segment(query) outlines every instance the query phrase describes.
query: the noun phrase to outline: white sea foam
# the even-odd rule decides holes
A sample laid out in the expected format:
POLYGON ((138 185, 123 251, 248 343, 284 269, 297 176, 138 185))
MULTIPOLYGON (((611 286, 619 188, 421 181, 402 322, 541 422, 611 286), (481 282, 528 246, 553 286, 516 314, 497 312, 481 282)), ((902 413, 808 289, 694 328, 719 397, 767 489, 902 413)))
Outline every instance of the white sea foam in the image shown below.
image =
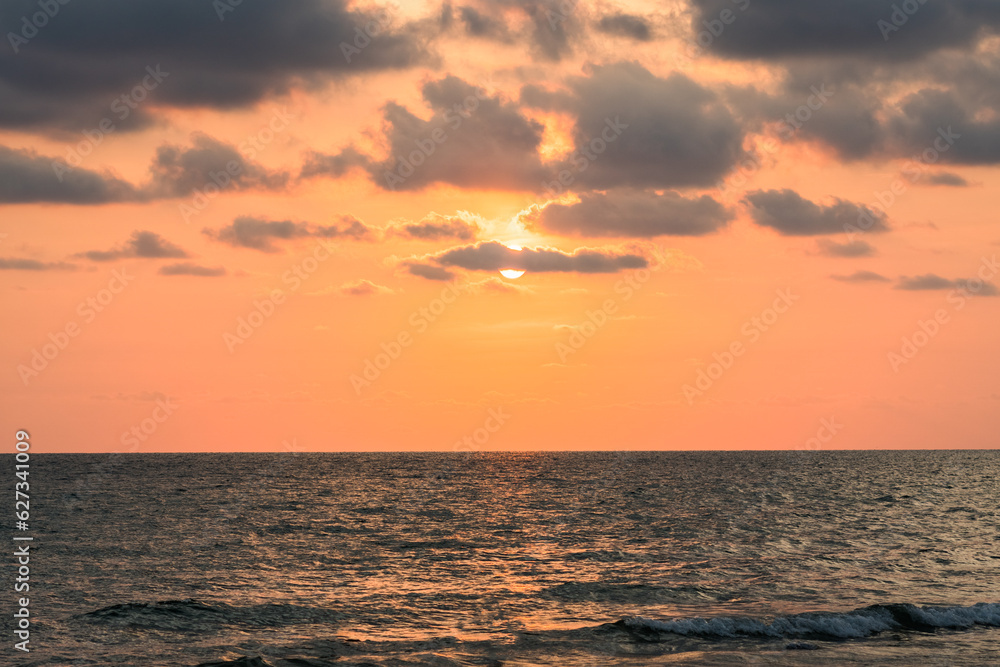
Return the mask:
POLYGON ((965 629, 977 625, 1000 626, 1000 603, 981 603, 968 607, 918 607, 910 604, 876 605, 844 613, 808 613, 779 617, 767 622, 747 617, 723 617, 683 619, 663 621, 637 617, 626 619, 625 624, 628 628, 689 636, 729 638, 743 637, 782 638, 805 637, 826 637, 844 639, 867 637, 884 631, 901 630, 965 629))

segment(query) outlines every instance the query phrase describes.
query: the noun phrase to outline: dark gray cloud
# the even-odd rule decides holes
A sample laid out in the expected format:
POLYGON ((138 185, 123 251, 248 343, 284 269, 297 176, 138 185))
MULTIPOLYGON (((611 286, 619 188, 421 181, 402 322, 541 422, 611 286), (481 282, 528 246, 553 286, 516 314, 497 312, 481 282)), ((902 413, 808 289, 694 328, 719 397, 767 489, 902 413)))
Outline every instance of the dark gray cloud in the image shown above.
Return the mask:
POLYGON ((178 263, 162 267, 159 271, 160 275, 175 276, 182 275, 204 277, 219 277, 227 274, 225 267, 207 267, 198 265, 191 263, 178 263))
POLYGON ((229 225, 217 230, 205 228, 201 232, 212 239, 235 247, 248 248, 269 253, 281 252, 275 242, 305 238, 371 240, 375 237, 373 231, 353 216, 341 216, 341 225, 317 226, 305 222, 283 221, 270 221, 249 216, 240 216, 229 225))
POLYGON ((728 0, 691 0, 695 11, 692 19, 691 38, 697 40, 703 31, 708 34, 699 41, 715 53, 725 57, 744 59, 786 59, 805 56, 829 58, 841 56, 864 56, 870 59, 897 61, 918 59, 929 53, 949 47, 970 47, 982 34, 995 32, 1000 22, 1000 5, 980 0, 937 0, 933 2, 873 2, 869 0, 728 0), (901 5, 913 9, 906 13, 901 5))
POLYGON ((538 154, 545 127, 522 114, 520 107, 453 76, 427 83, 421 92, 433 115, 426 121, 402 106, 391 102, 384 107, 385 137, 391 157, 379 163, 348 148, 333 155, 310 153, 302 170, 303 177, 325 175, 340 177, 352 166, 365 167, 373 181, 387 190, 417 190, 439 182, 466 188, 561 192, 568 189, 579 191, 617 187, 658 188, 713 185, 743 156, 743 131, 721 97, 679 73, 662 80, 634 62, 592 68, 589 75, 572 79, 568 90, 554 91, 527 85, 521 92, 520 104, 561 111, 575 116, 574 151, 567 160, 545 165, 538 154))
POLYGON ((287 172, 271 171, 256 163, 246 159, 236 147, 201 133, 194 133, 191 147, 164 145, 158 148, 153 163, 150 167, 151 182, 147 189, 151 195, 162 197, 182 197, 214 185, 219 188, 277 190, 285 187, 289 179, 287 172))
POLYGON ((890 279, 877 273, 866 270, 861 270, 849 275, 832 275, 831 278, 838 281, 855 283, 874 282, 889 282, 890 279))
POLYGON ((404 260, 401 265, 415 275, 443 281, 451 277, 450 269, 462 269, 470 271, 498 271, 502 269, 518 269, 536 273, 555 272, 598 273, 613 273, 632 268, 643 268, 649 265, 647 259, 641 255, 630 252, 584 248, 569 253, 551 248, 525 248, 521 250, 513 250, 495 240, 451 249, 424 258, 404 260))
POLYGON ((86 205, 182 197, 211 188, 243 190, 253 189, 278 190, 286 187, 289 181, 288 173, 268 169, 248 159, 235 147, 201 133, 194 133, 191 146, 163 145, 158 148, 149 169, 149 179, 143 186, 135 186, 108 172, 102 173, 68 165, 63 159, 42 156, 30 151, 20 151, 0 146, 0 203, 61 203, 86 205))
POLYGON ((301 169, 300 178, 311 178, 319 176, 326 176, 334 178, 338 178, 348 173, 351 169, 358 168, 367 169, 371 164, 372 160, 352 147, 347 147, 337 154, 329 155, 314 151, 308 152, 301 169))
POLYGON ((967 187, 971 185, 965 178, 958 174, 951 172, 936 172, 925 176, 925 182, 931 185, 935 185, 953 187, 967 187))
POLYGON ((826 256, 832 257, 855 258, 872 256, 876 254, 876 249, 867 242, 860 240, 855 240, 844 243, 838 243, 828 239, 820 239, 817 243, 820 253, 826 256))
POLYGON ((502 19, 485 14, 470 6, 465 6, 458 9, 459 16, 468 35, 476 37, 487 37, 506 41, 510 38, 510 33, 506 24, 502 19))
POLYGON ((430 264, 426 264, 416 260, 405 260, 400 264, 404 269, 413 275, 424 278, 429 280, 444 281, 450 280, 455 277, 454 273, 442 267, 430 264))
POLYGON ((75 265, 63 262, 44 262, 32 259, 20 258, 4 258, 0 257, 0 270, 48 271, 53 270, 61 270, 72 271, 78 269, 75 265))
POLYGON ((474 221, 461 216, 446 216, 432 213, 419 221, 400 223, 387 228, 386 233, 390 235, 425 241, 453 240, 469 241, 475 239, 480 231, 479 225, 474 221))
POLYGON ((189 254, 179 247, 153 232, 147 231, 135 231, 129 239, 118 247, 107 251, 91 251, 80 253, 74 256, 101 262, 125 258, 188 258, 189 254))
MULTIPOLYGON (((368 171, 373 181, 383 188, 394 190, 418 190, 438 182, 469 188, 535 190, 545 174, 537 153, 542 139, 543 125, 522 116, 515 105, 453 76, 448 77, 425 84, 422 91, 424 99, 434 112, 431 118, 425 121, 397 103, 388 103, 383 110, 390 158, 382 162, 367 164, 368 171)), ((321 165, 331 157, 313 155, 307 165, 321 165)), ((312 174, 327 174, 321 168, 309 167, 312 174)), ((347 159, 342 152, 337 157, 360 163, 357 157, 347 159)))
MULTIPOLYGON (((389 8, 366 11, 349 8, 344 0, 258 0, 236 4, 198 0, 105 0, 101 2, 59 3, 58 12, 27 44, 5 38, 0 46, 0 127, 80 130, 96 127, 101 118, 117 118, 111 101, 142 86, 148 65, 167 73, 150 95, 158 106, 231 108, 248 107, 268 97, 286 93, 295 87, 374 70, 404 68, 431 60, 426 43, 431 36, 428 23, 407 24, 389 8)), ((39 12, 38 0, 8 0, 3 7, 5 32, 21 33, 20 18, 39 12)), ((139 102, 131 120, 139 118, 149 110, 139 102)))
POLYGON ((895 287, 896 289, 912 291, 960 289, 970 293, 985 296, 998 296, 1000 292, 994 284, 977 280, 968 280, 964 279, 950 280, 934 274, 929 273, 913 277, 905 276, 900 279, 895 287))
POLYGON ((862 205, 838 199, 831 205, 821 206, 803 198, 790 189, 751 192, 743 200, 749 205, 751 216, 756 224, 774 229, 784 236, 805 236, 843 233, 852 229, 860 229, 872 232, 883 232, 888 230, 885 214, 862 205))
POLYGON ((613 187, 658 188, 711 185, 723 176, 743 155, 743 130, 726 105, 715 93, 681 74, 675 72, 665 79, 657 77, 635 62, 593 67, 590 76, 573 79, 570 85, 576 95, 573 111, 577 118, 574 140, 576 150, 568 163, 558 168, 550 178, 559 176, 558 169, 567 170, 572 179, 571 190, 580 187, 602 189, 613 187))
POLYGON ((602 17, 595 25, 597 30, 604 33, 633 39, 639 41, 648 41, 652 39, 652 33, 649 22, 642 17, 636 15, 624 13, 616 13, 602 17))
POLYGON ((627 190, 604 193, 581 193, 579 202, 570 204, 553 203, 528 216, 527 222, 532 226, 553 234, 595 237, 613 237, 700 236, 717 231, 726 225, 733 215, 709 195, 686 198, 675 192, 669 191, 661 195, 650 192, 627 190))
POLYGON ((59 161, 39 155, 32 151, 20 151, 0 146, 0 203, 9 204, 44 202, 91 205, 122 201, 132 201, 140 198, 140 193, 130 184, 109 173, 103 173, 82 169, 68 169, 59 161))

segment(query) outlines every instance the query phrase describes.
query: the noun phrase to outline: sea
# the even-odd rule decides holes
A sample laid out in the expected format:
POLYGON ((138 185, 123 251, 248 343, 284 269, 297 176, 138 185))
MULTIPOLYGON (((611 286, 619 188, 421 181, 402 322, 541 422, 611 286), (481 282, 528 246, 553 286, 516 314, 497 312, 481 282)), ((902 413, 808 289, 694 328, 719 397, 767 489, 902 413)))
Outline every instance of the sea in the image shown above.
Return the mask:
MULTIPOLYGON (((892 665, 1000 665, 1000 451, 581 452, 578 453, 359 453, 31 455, 30 484, 30 552, 30 653, 14 650, 15 560, 4 548, 0 663, 13 665, 260 666, 347 666, 892 665)), ((14 456, 4 456, 10 509, 1 521, 6 544, 13 545, 14 456)))

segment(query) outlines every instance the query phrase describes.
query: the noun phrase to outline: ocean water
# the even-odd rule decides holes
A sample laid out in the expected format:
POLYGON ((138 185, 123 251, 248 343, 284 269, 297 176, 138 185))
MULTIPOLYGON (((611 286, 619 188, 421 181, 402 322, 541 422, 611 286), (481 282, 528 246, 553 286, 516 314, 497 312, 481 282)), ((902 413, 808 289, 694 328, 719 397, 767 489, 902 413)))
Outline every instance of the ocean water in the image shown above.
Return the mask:
MULTIPOLYGON (((484 665, 1000 665, 1000 453, 989 451, 823 452, 357 454, 33 455, 31 463, 32 653, 13 652, 12 618, 4 613, 2 662, 21 665, 484 665)), ((3 558, 5 581, 13 580, 13 558, 3 558)), ((3 609, 11 609, 15 595, 7 585, 3 609)), ((13 457, 5 464, 13 498, 13 457)), ((2 525, 9 545, 12 526, 6 514, 2 525)))

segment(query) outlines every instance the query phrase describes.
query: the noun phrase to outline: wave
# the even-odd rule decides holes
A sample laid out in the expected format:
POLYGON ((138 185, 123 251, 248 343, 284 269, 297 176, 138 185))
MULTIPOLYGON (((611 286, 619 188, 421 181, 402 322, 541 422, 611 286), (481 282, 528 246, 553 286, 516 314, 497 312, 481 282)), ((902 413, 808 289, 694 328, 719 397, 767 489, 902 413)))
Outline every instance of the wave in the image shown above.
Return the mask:
POLYGON ((767 622, 749 617, 725 617, 682 619, 663 621, 634 616, 613 624, 645 639, 655 639, 657 634, 667 634, 708 638, 765 638, 842 640, 867 637, 888 631, 932 632, 939 629, 964 630, 977 625, 1000 627, 1000 603, 979 603, 972 606, 918 606, 911 604, 873 605, 844 613, 818 612, 781 616, 767 622))

